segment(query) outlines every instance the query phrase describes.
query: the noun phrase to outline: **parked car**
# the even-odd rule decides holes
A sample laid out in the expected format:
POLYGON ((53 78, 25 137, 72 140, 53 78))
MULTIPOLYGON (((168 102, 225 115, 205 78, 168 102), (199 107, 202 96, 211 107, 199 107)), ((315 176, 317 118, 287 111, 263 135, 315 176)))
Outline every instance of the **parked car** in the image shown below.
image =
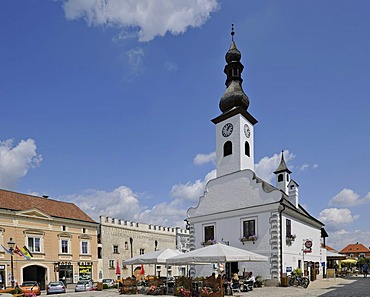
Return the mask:
POLYGON ((104 279, 102 280, 103 286, 105 283, 108 287, 109 288, 115 286, 115 281, 112 279, 104 279))
POLYGON ((28 294, 28 295, 33 293, 37 295, 39 295, 41 294, 41 290, 39 284, 36 282, 38 281, 24 281, 20 286, 20 287, 22 291, 25 295, 28 294))
POLYGON ((58 293, 66 293, 66 288, 63 282, 61 281, 54 281, 56 282, 51 282, 47 285, 46 289, 48 296, 49 294, 58 293))
POLYGON ((95 288, 92 281, 88 280, 79 280, 77 283, 75 288, 75 292, 88 291, 94 290, 95 288))

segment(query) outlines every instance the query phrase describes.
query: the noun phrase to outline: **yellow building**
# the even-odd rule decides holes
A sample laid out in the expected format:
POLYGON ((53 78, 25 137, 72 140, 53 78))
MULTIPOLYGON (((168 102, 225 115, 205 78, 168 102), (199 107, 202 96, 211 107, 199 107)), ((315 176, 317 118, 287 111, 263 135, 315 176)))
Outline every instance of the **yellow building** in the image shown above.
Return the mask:
POLYGON ((11 286, 12 274, 11 264, 13 263, 13 271, 14 281, 20 284, 24 281, 34 280, 39 282, 43 290, 48 282, 56 280, 65 280, 67 284, 76 282, 80 279, 97 279, 97 237, 98 223, 93 220, 74 204, 50 199, 46 196, 40 197, 23 194, 4 190, 0 190, 0 245, 0 285, 11 286), (24 256, 13 253, 13 260, 8 252, 11 241, 15 243, 13 249, 27 247, 33 256, 28 260, 24 256))

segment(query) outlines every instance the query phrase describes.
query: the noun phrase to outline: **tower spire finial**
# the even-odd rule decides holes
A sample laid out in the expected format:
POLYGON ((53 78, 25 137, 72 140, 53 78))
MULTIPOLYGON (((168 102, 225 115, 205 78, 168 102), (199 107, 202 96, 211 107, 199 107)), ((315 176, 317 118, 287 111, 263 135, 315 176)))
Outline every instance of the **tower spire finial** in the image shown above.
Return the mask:
POLYGON ((231 34, 232 38, 232 41, 234 41, 234 37, 235 33, 234 28, 234 24, 232 24, 231 34))

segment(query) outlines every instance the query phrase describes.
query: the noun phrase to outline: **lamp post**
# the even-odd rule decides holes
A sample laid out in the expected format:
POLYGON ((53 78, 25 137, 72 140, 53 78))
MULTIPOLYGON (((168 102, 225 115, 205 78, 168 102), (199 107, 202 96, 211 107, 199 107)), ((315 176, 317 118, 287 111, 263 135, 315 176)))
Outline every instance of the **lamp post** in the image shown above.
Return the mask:
POLYGON ((13 258, 13 254, 15 242, 14 243, 11 237, 8 243, 9 249, 10 253, 11 252, 10 256, 11 254, 11 285, 13 289, 14 287, 14 273, 13 258))

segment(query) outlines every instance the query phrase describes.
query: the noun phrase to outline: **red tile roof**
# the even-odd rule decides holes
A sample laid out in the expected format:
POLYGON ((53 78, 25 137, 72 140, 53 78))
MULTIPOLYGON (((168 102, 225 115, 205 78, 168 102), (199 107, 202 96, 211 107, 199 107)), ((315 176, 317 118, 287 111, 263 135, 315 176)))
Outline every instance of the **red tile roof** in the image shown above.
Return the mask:
MULTIPOLYGON (((337 252, 338 251, 328 245, 325 245, 326 250, 333 252, 337 252)), ((323 245, 322 246, 323 248, 323 245)))
POLYGON ((63 218, 81 221, 92 222, 96 222, 92 219, 78 207, 72 203, 66 202, 40 197, 24 194, 9 191, 0 189, 0 209, 4 209, 16 211, 22 211, 31 209, 35 208, 53 217, 63 218))
POLYGON ((343 254, 364 253, 370 253, 370 250, 367 248, 362 244, 357 243, 355 244, 350 244, 348 245, 339 252, 339 253, 343 254))

